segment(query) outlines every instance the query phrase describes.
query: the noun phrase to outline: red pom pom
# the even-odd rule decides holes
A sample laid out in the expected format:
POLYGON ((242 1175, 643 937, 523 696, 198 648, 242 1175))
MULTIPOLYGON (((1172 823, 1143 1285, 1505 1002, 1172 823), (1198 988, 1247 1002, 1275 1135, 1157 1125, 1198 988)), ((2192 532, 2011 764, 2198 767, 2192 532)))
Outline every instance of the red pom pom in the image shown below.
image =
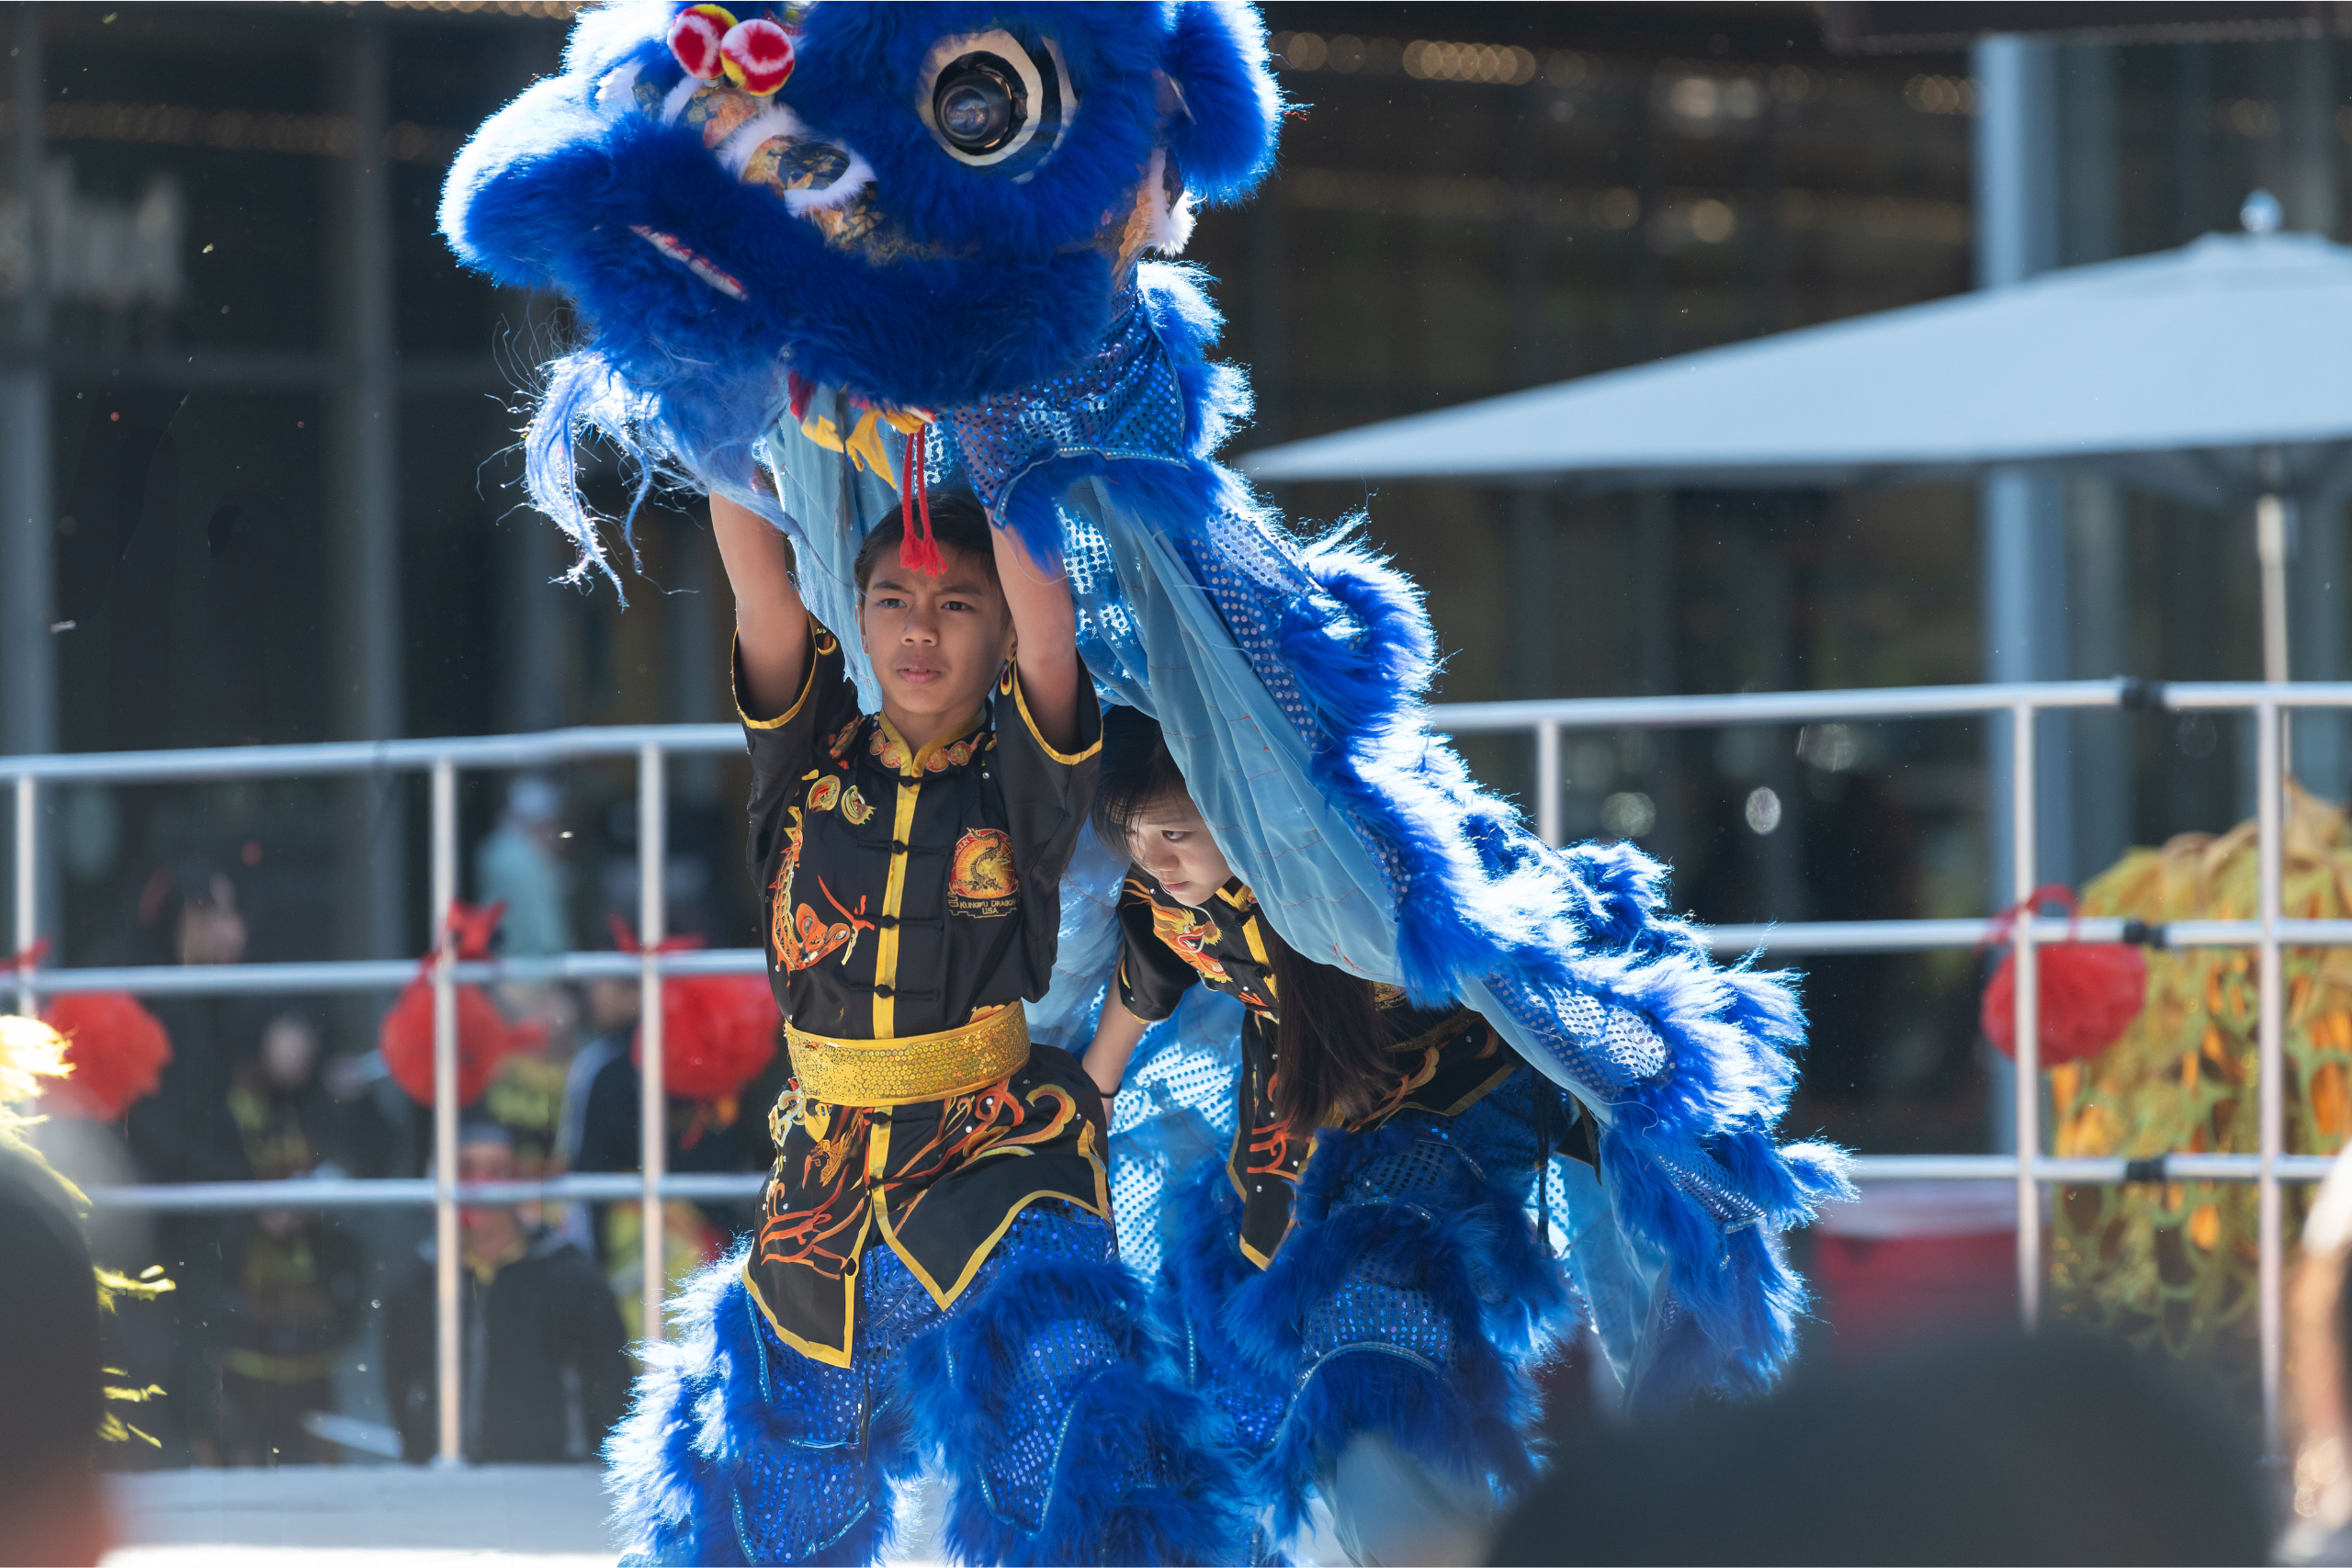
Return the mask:
MULTIPOLYGON (((461 1107, 473 1104, 486 1090, 504 1056, 515 1048, 534 1043, 540 1032, 535 1026, 513 1026, 478 987, 458 987, 458 1099, 461 1107)), ((382 1022, 379 1043, 390 1076, 420 1105, 434 1104, 434 996, 430 976, 421 975, 406 987, 382 1022)))
POLYGON ((44 1107, 59 1114, 113 1122, 122 1117, 133 1102, 153 1092, 173 1054, 167 1034, 160 1021, 130 995, 116 991, 60 995, 43 1013, 44 1021, 68 1041, 66 1058, 74 1069, 71 1077, 55 1083, 44 1095, 44 1107))
MULTIPOLYGON (((435 1100, 433 961, 428 957, 382 1021, 379 1046, 391 1077, 418 1103, 430 1106, 435 1100)), ((458 1099, 461 1107, 477 1101, 494 1077, 503 1058, 514 1050, 536 1044, 545 1034, 539 1024, 512 1025, 478 987, 457 987, 458 1099)), ((447 921, 459 959, 484 958, 504 907, 502 903, 481 908, 455 903, 447 921)))
POLYGON ((720 44, 723 68, 729 80, 749 93, 763 96, 776 92, 791 75, 795 63, 795 50, 786 30, 774 21, 757 18, 736 24, 726 31, 720 44))
MULTIPOLYGON (((2053 1066, 2096 1055, 2115 1043, 2143 1010, 2146 987, 2146 959, 2138 948, 2125 945, 2065 943, 2038 946, 2038 1056, 2042 1066, 2053 1066)), ((1980 1016, 1983 1031, 2002 1053, 2014 1057, 2016 1016, 2014 953, 2005 956, 1983 995, 1980 1016)))
POLYGON ((699 80, 713 81, 723 73, 722 40, 736 24, 731 14, 718 5, 704 4, 690 7, 674 17, 667 40, 673 53, 687 73, 699 80))
MULTIPOLYGON (((662 987, 664 1094, 697 1100, 719 1100, 736 1098, 746 1085, 769 1065, 775 1054, 781 1018, 765 976, 664 977, 662 987)), ((632 1060, 642 1067, 642 1029, 632 1047, 632 1060)))

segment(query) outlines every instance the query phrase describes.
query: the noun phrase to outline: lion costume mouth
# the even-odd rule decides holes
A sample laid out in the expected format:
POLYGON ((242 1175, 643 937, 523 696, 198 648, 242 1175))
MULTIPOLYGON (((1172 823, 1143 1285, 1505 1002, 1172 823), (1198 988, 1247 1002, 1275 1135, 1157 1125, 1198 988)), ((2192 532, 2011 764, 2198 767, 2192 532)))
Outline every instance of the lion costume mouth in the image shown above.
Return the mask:
MULTIPOLYGON (((609 119, 632 111, 698 132, 706 151, 736 182, 771 193, 790 214, 815 226, 827 244, 875 266, 948 255, 951 247, 917 238, 883 203, 873 168, 852 145, 815 134, 786 103, 744 90, 725 79, 702 81, 689 75, 666 91, 640 79, 634 64, 614 70, 597 92, 597 105, 609 119)), ((1156 153, 1125 208, 1105 211, 1101 231, 1069 251, 1094 250, 1110 257, 1122 276, 1146 251, 1179 252, 1191 225, 1187 197, 1173 163, 1156 153)), ((747 298, 741 281, 671 232, 632 225, 639 237, 706 284, 737 301, 747 298)), ((1066 118, 1040 152, 1049 156, 1069 130, 1066 118)), ((978 254, 975 243, 956 248, 963 254, 978 254)))
MULTIPOLYGON (((598 93, 598 105, 610 118, 632 111, 697 131, 707 153, 740 184, 768 191, 794 216, 812 223, 829 243, 875 265, 944 254, 944 248, 914 239, 879 203, 871 165, 847 144, 815 135, 786 105, 741 89, 724 79, 707 83, 689 76, 666 92, 639 78, 632 64, 614 70, 598 93)), ((743 299, 729 276, 670 235, 639 235, 729 298, 743 299)))

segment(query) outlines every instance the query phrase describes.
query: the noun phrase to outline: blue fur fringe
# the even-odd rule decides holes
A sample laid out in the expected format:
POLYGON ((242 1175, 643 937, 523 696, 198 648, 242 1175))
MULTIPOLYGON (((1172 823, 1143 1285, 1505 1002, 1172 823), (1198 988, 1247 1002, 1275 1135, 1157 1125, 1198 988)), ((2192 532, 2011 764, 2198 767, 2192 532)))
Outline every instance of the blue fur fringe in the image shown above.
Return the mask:
POLYGON ((1417 1134, 1398 1125, 1365 1134, 1321 1133, 1295 1203, 1295 1226, 1263 1273, 1253 1271, 1230 1289, 1216 1320, 1224 1339, 1262 1375, 1280 1378, 1296 1391, 1261 1468, 1260 1489, 1275 1505, 1277 1535, 1295 1529, 1317 1472, 1358 1431, 1379 1431, 1434 1470, 1492 1483, 1507 1496, 1524 1487, 1534 1475, 1529 1444, 1539 1413, 1531 1372, 1566 1323, 1572 1299, 1557 1263, 1538 1246, 1527 1218, 1527 1172, 1489 1171, 1469 1201, 1453 1209, 1382 1202, 1331 1205, 1348 1175, 1364 1162, 1408 1148, 1417 1134), (1390 1354, 1342 1351, 1312 1369, 1305 1365, 1309 1315, 1352 1273, 1368 1269, 1381 1279, 1419 1279, 1440 1316, 1453 1328, 1454 1365, 1441 1374, 1390 1354))
MULTIPOLYGON (((796 1419, 807 1407, 790 1395, 793 1376, 808 1363, 769 1351, 764 1378, 755 1310, 740 1278, 745 1253, 741 1247, 695 1274, 671 1303, 672 1339, 639 1347, 644 1361, 629 1413, 607 1440, 605 1452, 615 1517, 636 1562, 667 1564, 745 1564, 736 1519, 737 1488, 749 1461, 762 1450, 809 1436, 796 1419)), ((892 1526, 889 1480, 910 1476, 917 1466, 903 1412, 887 1404, 874 1414, 863 1462, 863 1489, 874 1503, 845 1532, 803 1561, 812 1564, 863 1564, 873 1561, 888 1546, 892 1526)))
POLYGON ((926 1444, 942 1447, 956 1483, 945 1539, 959 1561, 996 1563, 1214 1563, 1241 1561, 1249 1537, 1239 1475, 1215 1442, 1216 1424, 1206 1403, 1177 1385, 1136 1280, 1116 1263, 1080 1264, 1065 1259, 1009 1267, 980 1298, 910 1348, 904 1379, 911 1419, 926 1444), (1060 1463, 1045 1516, 1034 1532, 995 1513, 985 1503, 977 1462, 1005 1423, 1004 1394, 1016 1380, 1029 1336, 1039 1326, 1076 1316, 1109 1329, 1121 1359, 1084 1384, 1073 1403, 1060 1463), (1167 1469, 1157 1486, 1128 1485, 1134 1469, 1156 1460, 1167 1469))

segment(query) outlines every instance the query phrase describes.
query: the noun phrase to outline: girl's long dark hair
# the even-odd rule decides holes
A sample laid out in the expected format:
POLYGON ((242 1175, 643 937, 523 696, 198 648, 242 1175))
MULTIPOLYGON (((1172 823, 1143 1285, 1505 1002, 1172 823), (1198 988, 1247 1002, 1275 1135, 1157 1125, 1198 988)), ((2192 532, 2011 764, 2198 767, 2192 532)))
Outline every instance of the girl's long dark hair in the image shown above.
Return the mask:
MULTIPOLYGON (((1271 1088, 1275 1111, 1295 1127, 1309 1131, 1333 1121, 1343 1122, 1370 1111, 1389 1069, 1385 1034, 1372 982, 1301 955, 1261 919, 1272 962, 1277 1021, 1275 1070, 1271 1088)), ((1133 826, 1154 806, 1188 791, 1158 724, 1134 708, 1114 706, 1106 711, 1093 820, 1098 835, 1115 848, 1130 844, 1133 826)))
POLYGON ((1266 929, 1273 968, 1277 1016, 1276 1063, 1271 1087, 1275 1111, 1295 1128, 1309 1132, 1329 1122, 1343 1123, 1371 1111, 1389 1068, 1385 1034, 1372 982, 1301 956, 1267 924, 1266 929))

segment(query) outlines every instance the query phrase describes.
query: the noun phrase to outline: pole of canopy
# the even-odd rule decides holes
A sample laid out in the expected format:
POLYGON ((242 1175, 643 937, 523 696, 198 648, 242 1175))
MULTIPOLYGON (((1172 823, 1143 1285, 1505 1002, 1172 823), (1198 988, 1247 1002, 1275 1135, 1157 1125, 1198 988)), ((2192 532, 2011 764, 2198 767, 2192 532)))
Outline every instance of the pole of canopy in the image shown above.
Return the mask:
POLYGON ((2288 549, 2288 502, 2283 496, 2275 492, 2259 495, 2256 504, 2256 549, 2260 569, 2264 681, 2281 684, 2289 679, 2288 616, 2286 574, 2288 549))
MULTIPOLYGON (((2259 569, 2264 681, 2281 685, 2290 679, 2289 617, 2287 564, 2290 549, 2293 515, 2286 494, 2283 457, 2276 446, 2261 449, 2257 465, 2264 490, 2256 502, 2256 544, 2259 569)), ((2284 712, 2280 713, 2278 762, 2283 776, 2291 773, 2292 726, 2284 712)))

